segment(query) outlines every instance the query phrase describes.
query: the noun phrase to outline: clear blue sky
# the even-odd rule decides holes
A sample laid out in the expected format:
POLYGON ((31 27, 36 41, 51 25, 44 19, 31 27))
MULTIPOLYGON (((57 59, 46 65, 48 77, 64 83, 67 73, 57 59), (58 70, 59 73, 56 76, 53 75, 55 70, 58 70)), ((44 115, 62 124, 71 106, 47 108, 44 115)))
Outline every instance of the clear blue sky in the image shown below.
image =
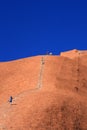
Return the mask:
POLYGON ((58 54, 62 51, 70 50, 75 48, 78 49, 86 50, 87 48, 87 2, 83 0, 74 0, 68 0, 70 1, 64 0, 13 0, 1 0, 0 3, 0 61, 8 61, 10 60, 22 58, 46 53, 46 51, 53 52, 53 54, 58 54))

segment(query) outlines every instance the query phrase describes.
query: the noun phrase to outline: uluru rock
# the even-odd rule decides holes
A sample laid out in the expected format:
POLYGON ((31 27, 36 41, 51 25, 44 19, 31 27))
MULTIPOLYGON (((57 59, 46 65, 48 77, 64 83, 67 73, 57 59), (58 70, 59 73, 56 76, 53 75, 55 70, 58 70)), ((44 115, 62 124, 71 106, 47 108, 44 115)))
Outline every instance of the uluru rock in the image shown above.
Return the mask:
POLYGON ((43 55, 26 58, 7 62, 0 62, 0 130, 87 130, 87 51, 83 51, 74 49, 74 50, 63 52, 59 55, 43 55), (11 105, 8 100, 11 95, 13 98, 13 101, 11 105))

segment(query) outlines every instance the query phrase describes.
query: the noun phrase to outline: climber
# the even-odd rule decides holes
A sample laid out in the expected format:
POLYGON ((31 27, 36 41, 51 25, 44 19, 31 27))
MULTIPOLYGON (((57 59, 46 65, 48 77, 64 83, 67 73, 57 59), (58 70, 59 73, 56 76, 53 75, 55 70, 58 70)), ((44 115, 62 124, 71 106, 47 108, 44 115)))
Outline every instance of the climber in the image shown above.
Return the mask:
POLYGON ((42 56, 42 64, 44 64, 44 60, 42 56))
POLYGON ((10 104, 12 104, 13 97, 11 95, 9 99, 10 104))
POLYGON ((44 64, 44 61, 42 61, 42 64, 44 64))

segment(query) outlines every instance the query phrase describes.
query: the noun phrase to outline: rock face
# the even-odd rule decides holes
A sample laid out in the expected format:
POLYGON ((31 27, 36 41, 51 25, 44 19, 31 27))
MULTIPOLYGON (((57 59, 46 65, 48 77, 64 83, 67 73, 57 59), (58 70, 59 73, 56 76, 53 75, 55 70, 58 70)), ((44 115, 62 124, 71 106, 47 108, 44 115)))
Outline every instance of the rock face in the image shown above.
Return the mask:
POLYGON ((1 62, 0 65, 0 130, 87 130, 87 51, 84 51, 72 50, 70 51, 61 53, 61 55, 60 56, 48 55, 37 56, 8 62, 1 62), (8 101, 10 96, 13 96, 13 101, 11 105, 8 101))

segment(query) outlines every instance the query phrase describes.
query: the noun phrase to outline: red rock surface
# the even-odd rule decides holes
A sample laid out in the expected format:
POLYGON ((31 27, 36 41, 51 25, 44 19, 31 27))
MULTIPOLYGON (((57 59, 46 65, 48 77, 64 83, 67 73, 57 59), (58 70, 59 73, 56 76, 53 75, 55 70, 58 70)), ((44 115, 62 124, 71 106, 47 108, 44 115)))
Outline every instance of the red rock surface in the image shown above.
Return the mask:
POLYGON ((60 56, 48 55, 44 55, 32 57, 27 58, 8 62, 1 62, 0 65, 0 130, 87 130, 87 51, 84 51, 72 50, 70 51, 61 53, 61 55, 60 56), (14 99, 12 104, 13 105, 9 104, 8 100, 10 95, 12 95, 14 99))

